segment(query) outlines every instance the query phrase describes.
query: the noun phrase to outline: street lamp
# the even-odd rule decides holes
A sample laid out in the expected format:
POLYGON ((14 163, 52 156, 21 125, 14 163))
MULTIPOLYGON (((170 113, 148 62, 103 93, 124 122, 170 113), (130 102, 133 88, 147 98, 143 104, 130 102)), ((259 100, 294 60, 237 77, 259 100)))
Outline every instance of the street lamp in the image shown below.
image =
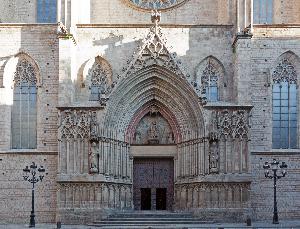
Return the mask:
POLYGON ((41 175, 45 172, 45 169, 41 166, 37 169, 38 166, 34 163, 36 162, 32 162, 32 164, 28 167, 27 165, 23 171, 26 174, 24 175, 23 176, 24 180, 30 182, 32 185, 32 208, 30 216, 30 222, 29 227, 35 227, 35 222, 34 203, 34 194, 35 184, 43 180, 44 176, 45 175, 41 175), (37 172, 39 172, 39 174, 37 177, 37 172))
POLYGON ((273 161, 269 163, 270 162, 264 162, 266 163, 262 166, 265 170, 265 177, 267 178, 274 179, 274 205, 273 220, 273 224, 277 224, 279 223, 278 218, 277 204, 276 193, 276 185, 277 179, 279 179, 286 176, 287 172, 286 174, 287 163, 283 162, 279 166, 280 162, 275 159, 273 159, 273 161), (278 175, 277 171, 279 172, 278 170, 280 170, 280 173, 278 175), (273 170, 273 174, 272 172, 273 170))

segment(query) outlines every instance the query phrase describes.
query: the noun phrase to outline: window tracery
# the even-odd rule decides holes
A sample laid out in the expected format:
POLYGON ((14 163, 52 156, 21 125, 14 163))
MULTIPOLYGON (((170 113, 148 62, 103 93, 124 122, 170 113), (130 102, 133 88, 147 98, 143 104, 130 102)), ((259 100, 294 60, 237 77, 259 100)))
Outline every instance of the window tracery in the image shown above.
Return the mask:
POLYGON ((16 71, 14 74, 14 82, 13 101, 11 122, 12 134, 12 148, 19 149, 25 148, 26 149, 30 148, 31 149, 36 148, 36 123, 37 109, 36 105, 37 99, 37 86, 36 88, 37 81, 36 72, 34 66, 26 58, 21 58, 18 63, 16 67, 16 71))
POLYGON ((297 148, 297 117, 298 115, 297 110, 298 98, 297 79, 297 75, 296 70, 292 63, 287 59, 282 59, 275 69, 272 75, 273 85, 273 89, 272 87, 273 94, 272 98, 273 102, 273 130, 272 132, 273 148, 297 148))
POLYGON ((135 5, 136 6, 140 8, 147 9, 166 9, 175 6, 184 2, 186 0, 129 0, 130 3, 135 5))
POLYGON ((111 81, 111 71, 109 66, 108 63, 98 58, 96 58, 96 60, 89 72, 91 84, 90 82, 90 91, 91 89, 90 100, 93 101, 99 101, 101 105, 105 105, 108 99, 108 95, 111 91, 113 86, 110 81, 111 81))
POLYGON ((212 102, 218 101, 220 96, 219 93, 219 89, 220 81, 223 76, 224 72, 222 66, 216 59, 212 57, 208 57, 201 63, 197 71, 197 80, 200 87, 201 94, 204 95, 206 100, 212 102))

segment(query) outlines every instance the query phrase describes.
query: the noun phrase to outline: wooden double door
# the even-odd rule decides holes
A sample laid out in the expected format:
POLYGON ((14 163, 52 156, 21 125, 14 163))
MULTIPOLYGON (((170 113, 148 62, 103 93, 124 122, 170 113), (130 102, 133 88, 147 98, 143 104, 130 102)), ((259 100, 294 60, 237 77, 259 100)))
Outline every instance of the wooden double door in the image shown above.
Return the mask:
POLYGON ((134 210, 172 210, 174 197, 174 169, 173 158, 135 158, 133 164, 133 190, 134 210))

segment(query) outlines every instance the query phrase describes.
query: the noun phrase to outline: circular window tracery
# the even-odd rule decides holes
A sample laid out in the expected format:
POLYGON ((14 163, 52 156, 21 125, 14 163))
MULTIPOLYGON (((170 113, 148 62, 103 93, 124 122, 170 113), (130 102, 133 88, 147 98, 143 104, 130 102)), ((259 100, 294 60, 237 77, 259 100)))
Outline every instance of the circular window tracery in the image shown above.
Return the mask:
POLYGON ((187 0, 127 0, 130 4, 138 8, 146 10, 156 10, 154 9, 160 10, 164 10, 178 6, 185 2, 187 0))

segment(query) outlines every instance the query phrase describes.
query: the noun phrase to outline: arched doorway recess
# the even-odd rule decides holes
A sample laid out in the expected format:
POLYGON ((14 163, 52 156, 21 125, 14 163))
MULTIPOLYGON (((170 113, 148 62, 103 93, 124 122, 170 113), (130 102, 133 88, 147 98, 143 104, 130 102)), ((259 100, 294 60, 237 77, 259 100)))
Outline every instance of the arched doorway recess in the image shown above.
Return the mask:
MULTIPOLYGON (((122 80, 110 96, 104 123, 110 129, 116 129, 120 132, 124 132, 126 141, 131 144, 131 154, 133 161, 133 198, 134 208, 140 210, 170 210, 174 208, 174 183, 179 175, 184 172, 183 168, 184 162, 179 148, 183 142, 187 142, 193 139, 202 139, 204 135, 204 124, 201 109, 197 96, 187 81, 164 68, 156 65, 152 65, 122 80)), ((195 151, 195 159, 204 153, 195 151)))

